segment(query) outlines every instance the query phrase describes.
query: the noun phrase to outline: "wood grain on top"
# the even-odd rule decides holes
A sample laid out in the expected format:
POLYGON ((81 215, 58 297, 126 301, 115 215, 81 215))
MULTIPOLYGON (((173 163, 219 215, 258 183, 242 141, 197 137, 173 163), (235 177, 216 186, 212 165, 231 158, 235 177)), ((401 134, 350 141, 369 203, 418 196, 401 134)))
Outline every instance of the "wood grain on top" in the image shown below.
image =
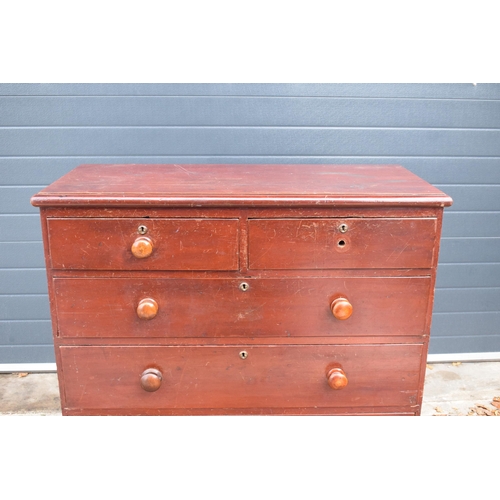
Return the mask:
POLYGON ((304 206, 331 205, 391 205, 408 204, 450 206, 452 201, 447 195, 402 167, 397 165, 291 165, 287 164, 185 165, 176 164, 160 165, 115 164, 111 165, 81 165, 70 172, 34 196, 31 201, 34 206, 90 206, 103 205, 136 206, 140 205, 157 206, 229 206, 240 205, 261 206, 300 205, 304 206))

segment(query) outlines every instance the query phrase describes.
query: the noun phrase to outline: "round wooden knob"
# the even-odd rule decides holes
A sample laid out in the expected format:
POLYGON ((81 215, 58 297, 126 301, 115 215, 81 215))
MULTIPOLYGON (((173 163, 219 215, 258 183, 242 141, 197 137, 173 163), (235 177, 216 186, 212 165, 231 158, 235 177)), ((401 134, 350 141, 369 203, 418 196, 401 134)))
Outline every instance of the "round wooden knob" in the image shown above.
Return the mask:
POLYGON ((156 391, 160 388, 162 380, 162 375, 160 371, 153 368, 151 368, 144 371, 141 376, 141 386, 144 390, 148 392, 152 392, 156 391))
POLYGON ((348 380, 346 375, 343 370, 339 367, 335 367, 330 369, 327 373, 327 378, 329 386, 333 389, 336 390, 342 389, 347 386, 348 380))
POLYGON ((138 237, 132 245, 131 249, 132 253, 136 258, 141 259, 150 256, 153 250, 153 243, 149 238, 145 237, 138 237))
POLYGON ((331 305, 331 309, 333 314, 335 318, 341 320, 346 320, 352 315, 353 309, 352 305, 345 297, 341 297, 334 300, 331 305))
POLYGON ((157 315, 158 309, 158 304, 154 299, 150 298, 145 298, 140 301, 137 307, 137 316, 141 319, 148 320, 153 319, 157 315))

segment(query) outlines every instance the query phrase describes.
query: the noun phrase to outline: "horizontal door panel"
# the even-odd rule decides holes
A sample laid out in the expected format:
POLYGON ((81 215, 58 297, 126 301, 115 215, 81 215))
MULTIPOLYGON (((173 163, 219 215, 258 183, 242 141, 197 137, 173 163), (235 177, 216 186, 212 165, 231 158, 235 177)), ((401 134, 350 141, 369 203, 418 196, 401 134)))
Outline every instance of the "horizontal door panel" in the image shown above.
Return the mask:
POLYGON ((240 155, 373 156, 500 156, 500 129, 408 129, 402 128, 270 127, 193 127, 177 126, 173 127, 78 127, 0 128, 0 156, 17 156, 21 151, 23 156, 73 156, 184 155, 240 155))
POLYGON ((318 97, 295 97, 291 98, 273 97, 241 97, 237 99, 225 96, 133 96, 40 96, 36 98, 24 96, 0 97, 0 126, 203 126, 287 126, 380 127, 405 127, 500 128, 500 101, 485 100, 393 99, 361 99, 318 97))

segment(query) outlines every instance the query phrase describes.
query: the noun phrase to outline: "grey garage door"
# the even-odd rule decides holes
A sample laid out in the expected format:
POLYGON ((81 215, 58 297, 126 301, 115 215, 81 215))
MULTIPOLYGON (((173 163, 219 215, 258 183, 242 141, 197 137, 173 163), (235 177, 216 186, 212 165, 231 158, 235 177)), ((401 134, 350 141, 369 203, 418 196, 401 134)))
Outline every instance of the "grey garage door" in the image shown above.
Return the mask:
POLYGON ((445 213, 430 353, 500 352, 500 143, 500 84, 79 84, 1 84, 0 89, 0 363, 54 362, 40 228, 37 212, 29 203, 30 196, 79 164, 86 163, 399 163, 454 197, 454 205, 445 213))

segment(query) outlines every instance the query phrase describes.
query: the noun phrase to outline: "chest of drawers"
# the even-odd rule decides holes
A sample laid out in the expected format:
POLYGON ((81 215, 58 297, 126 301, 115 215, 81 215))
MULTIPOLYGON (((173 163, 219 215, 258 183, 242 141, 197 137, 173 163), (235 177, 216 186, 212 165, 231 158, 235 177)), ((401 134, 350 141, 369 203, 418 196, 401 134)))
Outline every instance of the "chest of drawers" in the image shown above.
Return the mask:
POLYGON ((81 165, 33 197, 32 205, 40 206, 55 349, 63 414, 141 415, 238 414, 420 414, 429 336, 443 208, 452 204, 449 196, 397 165, 81 165))

